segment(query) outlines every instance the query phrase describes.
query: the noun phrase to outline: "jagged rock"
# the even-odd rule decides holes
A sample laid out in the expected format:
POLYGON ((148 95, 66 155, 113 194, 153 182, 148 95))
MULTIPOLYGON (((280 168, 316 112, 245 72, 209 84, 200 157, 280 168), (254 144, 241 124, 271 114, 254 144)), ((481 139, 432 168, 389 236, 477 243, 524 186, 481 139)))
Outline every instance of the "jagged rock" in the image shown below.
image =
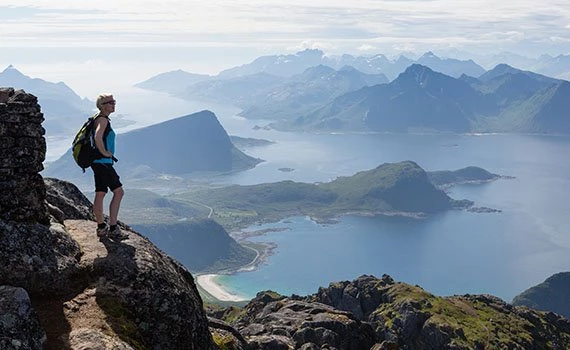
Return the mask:
POLYGON ((320 302, 364 316, 361 320, 373 324, 377 336, 375 349, 475 349, 492 348, 535 349, 565 349, 570 347, 570 321, 553 313, 546 313, 515 307, 492 295, 470 295, 446 297, 438 297, 428 293, 419 287, 393 281, 389 276, 384 275, 381 280, 371 276, 362 276, 351 282, 341 282, 333 283, 327 288, 320 288, 317 294, 307 297, 307 300, 320 302))
POLYGON ((49 219, 45 201, 45 188, 42 177, 38 174, 43 168, 46 150, 45 131, 41 125, 44 119, 36 97, 21 90, 15 90, 11 88, 0 88, 0 190, 3 194, 0 198, 0 220, 11 220, 19 222, 49 224, 49 219))
POLYGON ((67 233, 62 225, 58 224, 47 226, 40 224, 31 224, 0 220, 0 285, 12 285, 24 288, 32 295, 50 294, 57 295, 62 295, 68 292, 74 277, 78 272, 78 261, 80 254, 80 247, 67 233))
POLYGON ((0 349, 4 350, 41 349, 46 339, 45 333, 41 327, 31 304, 28 294, 23 288, 7 286, 0 286, 0 349))
POLYGON ((339 349, 369 349, 375 342, 374 332, 370 325, 360 322, 350 313, 338 310, 323 304, 286 298, 275 293, 261 292, 246 306, 244 316, 236 323, 236 327, 245 337, 251 349, 296 349, 302 346, 306 349, 316 346, 320 348, 339 349))
POLYGON ((389 276, 385 274, 380 280, 373 276, 368 276, 364 275, 352 282, 345 281, 331 283, 328 288, 320 287, 314 299, 325 304, 334 306, 339 309, 349 311, 359 319, 366 319, 370 314, 374 312, 379 304, 386 301, 384 293, 382 293, 382 288, 392 285, 396 282, 389 276))
POLYGON ((73 219, 94 220, 94 215, 92 211, 92 204, 82 193, 78 191, 76 186, 68 182, 53 178, 44 178, 44 182, 46 187, 46 200, 49 207, 56 208, 51 210, 60 211, 59 217, 64 220, 73 219))
POLYGON ((469 295, 445 297, 437 297, 425 291, 420 287, 394 281, 390 276, 384 275, 381 279, 364 275, 351 282, 345 281, 331 283, 328 288, 320 288, 316 294, 303 297, 293 296, 289 298, 270 291, 261 292, 240 311, 234 307, 215 313, 238 321, 232 323, 245 337, 249 343, 248 349, 354 349, 389 350, 404 349, 408 350, 511 349, 570 349, 570 321, 552 312, 541 312, 522 307, 515 307, 492 295, 469 295))

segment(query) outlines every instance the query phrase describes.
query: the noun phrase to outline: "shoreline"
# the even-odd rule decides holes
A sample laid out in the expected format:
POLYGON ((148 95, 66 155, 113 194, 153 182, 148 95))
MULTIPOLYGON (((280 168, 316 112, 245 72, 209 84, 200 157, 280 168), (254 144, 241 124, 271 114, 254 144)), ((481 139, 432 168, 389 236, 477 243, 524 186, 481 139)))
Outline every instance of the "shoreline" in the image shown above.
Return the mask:
POLYGON ((229 292, 220 284, 215 281, 216 278, 222 275, 216 274, 206 274, 202 275, 198 275, 195 279, 197 284, 209 294, 213 297, 220 301, 240 302, 250 300, 250 299, 229 292))
POLYGON ((218 273, 212 273, 197 275, 195 281, 201 289, 217 300, 223 302, 240 302, 252 300, 248 298, 241 295, 234 294, 225 289, 223 284, 216 282, 218 276, 233 274, 239 272, 250 271, 254 271, 270 257, 277 245, 271 242, 257 243, 257 248, 247 241, 248 237, 263 235, 272 232, 287 230, 287 228, 279 228, 277 229, 267 229, 255 231, 234 233, 234 238, 243 246, 256 252, 256 255, 252 261, 235 269, 219 271, 218 273))

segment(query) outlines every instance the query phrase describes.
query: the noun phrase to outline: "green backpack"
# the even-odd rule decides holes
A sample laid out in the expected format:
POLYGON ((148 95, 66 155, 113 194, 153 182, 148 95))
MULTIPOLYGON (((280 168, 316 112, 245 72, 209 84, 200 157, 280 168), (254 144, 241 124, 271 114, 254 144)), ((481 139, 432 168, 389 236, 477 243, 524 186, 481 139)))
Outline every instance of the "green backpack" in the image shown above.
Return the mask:
MULTIPOLYGON (((103 158, 102 154, 100 153, 95 144, 94 135, 95 131, 94 128, 95 120, 98 116, 96 113, 93 117, 89 117, 77 133, 72 143, 72 149, 73 157, 78 166, 81 167, 84 173, 86 168, 90 167, 94 160, 103 158)), ((111 130, 110 123, 108 123, 103 136, 104 140, 111 130)), ((116 161, 116 158, 112 158, 116 161)))

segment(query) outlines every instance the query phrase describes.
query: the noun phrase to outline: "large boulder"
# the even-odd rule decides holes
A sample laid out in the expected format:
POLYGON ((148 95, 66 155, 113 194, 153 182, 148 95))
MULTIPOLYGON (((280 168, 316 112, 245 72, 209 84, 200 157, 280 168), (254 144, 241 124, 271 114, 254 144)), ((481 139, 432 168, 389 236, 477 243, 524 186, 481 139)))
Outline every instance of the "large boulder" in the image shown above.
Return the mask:
POLYGON ((35 312, 32 307, 31 302, 27 293, 23 288, 8 286, 0 286, 0 349, 7 350, 34 349, 41 349, 46 337, 44 330, 41 328, 35 312))
POLYGON ((320 303, 303 301, 295 297, 285 298, 270 292, 261 292, 245 306, 245 315, 235 326, 247 340, 251 349, 321 349, 326 348, 342 350, 370 349, 375 343, 374 329, 368 324, 357 319, 350 313, 320 303))

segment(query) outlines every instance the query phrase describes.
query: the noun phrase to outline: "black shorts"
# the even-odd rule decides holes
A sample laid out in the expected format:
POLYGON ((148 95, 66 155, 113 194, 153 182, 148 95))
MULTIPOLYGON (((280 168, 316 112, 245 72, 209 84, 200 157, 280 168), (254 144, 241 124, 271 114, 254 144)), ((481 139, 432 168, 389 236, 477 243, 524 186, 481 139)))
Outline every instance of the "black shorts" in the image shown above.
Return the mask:
POLYGON ((112 164, 92 163, 91 167, 93 171, 94 175, 95 183, 95 192, 107 192, 108 188, 112 191, 122 186, 119 177, 112 164))

